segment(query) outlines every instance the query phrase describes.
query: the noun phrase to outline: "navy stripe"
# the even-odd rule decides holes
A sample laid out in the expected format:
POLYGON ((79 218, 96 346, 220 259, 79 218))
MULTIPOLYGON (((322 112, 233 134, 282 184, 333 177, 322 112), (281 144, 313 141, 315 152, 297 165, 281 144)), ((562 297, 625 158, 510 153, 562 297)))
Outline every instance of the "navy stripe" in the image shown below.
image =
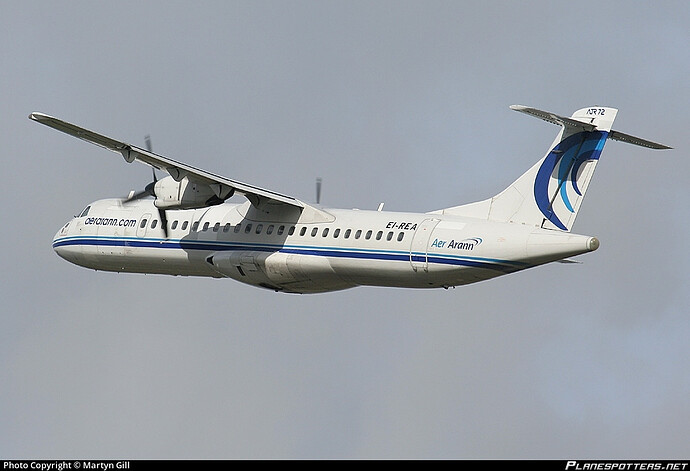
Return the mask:
POLYGON ((444 265, 464 266, 478 268, 496 270, 506 273, 510 273, 527 267, 528 264, 506 260, 488 259, 476 257, 463 257, 451 255, 431 255, 427 257, 424 253, 416 252, 411 255, 409 251, 380 251, 372 249, 339 248, 310 246, 298 246, 271 244, 255 244, 215 241, 204 241, 156 239, 121 238, 67 237, 54 241, 53 248, 72 246, 99 246, 165 249, 217 251, 239 251, 278 252, 293 254, 343 258, 396 261, 425 263, 425 262, 444 265))

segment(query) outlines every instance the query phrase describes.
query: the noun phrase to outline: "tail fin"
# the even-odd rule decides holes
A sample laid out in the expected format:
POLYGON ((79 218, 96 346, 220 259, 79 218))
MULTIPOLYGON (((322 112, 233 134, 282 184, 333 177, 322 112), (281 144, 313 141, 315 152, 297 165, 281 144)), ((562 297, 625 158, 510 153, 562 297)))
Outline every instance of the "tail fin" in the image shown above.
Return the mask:
POLYGON ((612 130, 610 130, 618 110, 614 108, 600 107, 591 107, 578 110, 569 118, 519 105, 512 105, 511 109, 539 118, 562 127, 546 155, 505 190, 492 198, 476 203, 444 209, 435 213, 459 215, 503 222, 511 222, 570 232, 606 141, 609 138, 654 149, 669 149, 669 147, 612 130))

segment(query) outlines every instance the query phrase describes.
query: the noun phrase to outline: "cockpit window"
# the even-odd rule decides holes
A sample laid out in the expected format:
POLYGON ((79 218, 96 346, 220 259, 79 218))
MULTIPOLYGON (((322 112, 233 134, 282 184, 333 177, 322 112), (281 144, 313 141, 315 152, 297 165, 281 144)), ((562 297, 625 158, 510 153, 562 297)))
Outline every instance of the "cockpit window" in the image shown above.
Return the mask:
POLYGON ((90 209, 90 205, 83 210, 79 217, 85 217, 87 216, 90 209))

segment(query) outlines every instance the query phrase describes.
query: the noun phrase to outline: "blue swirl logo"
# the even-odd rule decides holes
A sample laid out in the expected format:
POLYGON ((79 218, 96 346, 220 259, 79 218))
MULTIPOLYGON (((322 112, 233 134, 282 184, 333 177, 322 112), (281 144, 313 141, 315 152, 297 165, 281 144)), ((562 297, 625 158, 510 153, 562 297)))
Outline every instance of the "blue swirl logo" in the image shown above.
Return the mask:
POLYGON ((544 216, 557 227, 565 231, 568 230, 554 210, 552 201, 558 196, 568 211, 575 212, 569 193, 569 187, 579 198, 583 195, 577 181, 580 170, 584 163, 591 160, 598 160, 609 133, 602 131, 592 131, 576 133, 560 141, 547 155, 537 173, 534 184, 534 196, 536 204, 544 216))

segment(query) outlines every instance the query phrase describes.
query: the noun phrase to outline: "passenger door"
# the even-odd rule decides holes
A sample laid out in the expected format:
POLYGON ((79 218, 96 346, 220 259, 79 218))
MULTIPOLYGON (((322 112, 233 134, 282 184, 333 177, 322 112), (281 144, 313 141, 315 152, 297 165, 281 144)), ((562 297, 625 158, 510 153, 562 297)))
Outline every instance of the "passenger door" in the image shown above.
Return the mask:
POLYGON ((439 219, 430 218, 422 221, 418 226, 412 238, 410 249, 410 262, 414 271, 417 271, 421 269, 425 272, 428 272, 428 247, 430 238, 433 230, 440 221, 439 219))

